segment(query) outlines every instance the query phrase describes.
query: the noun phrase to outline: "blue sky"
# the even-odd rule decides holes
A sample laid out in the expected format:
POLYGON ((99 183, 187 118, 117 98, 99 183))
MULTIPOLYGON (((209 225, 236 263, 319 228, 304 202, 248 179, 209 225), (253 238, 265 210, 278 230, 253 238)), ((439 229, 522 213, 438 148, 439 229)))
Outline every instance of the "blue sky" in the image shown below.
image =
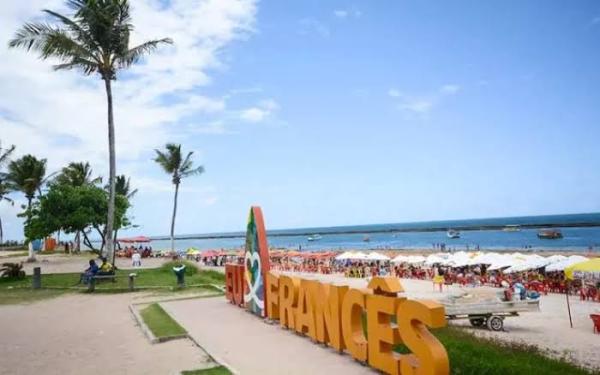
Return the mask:
MULTIPOLYGON (((185 41, 189 57, 181 49, 165 51, 122 78, 117 127, 122 126, 118 173, 132 174, 132 183, 140 188, 132 213, 140 227, 134 232, 153 235, 168 233, 172 199, 169 180, 152 161, 152 149, 168 141, 182 142, 186 150, 193 150, 207 173, 184 181, 176 230, 179 234, 236 230, 242 229, 250 204, 262 205, 269 228, 279 228, 600 211, 599 97, 600 77, 600 4, 592 1, 485 1, 428 2, 416 1, 230 1, 221 3, 197 21, 205 25, 190 37, 171 23, 149 28, 147 32, 185 41), (128 101, 155 88, 157 94, 146 102, 128 101), (139 128, 125 128, 147 114, 139 128), (205 62, 187 67, 186 57, 205 62), (145 68, 154 73, 139 78, 145 68), (138 93, 130 87, 143 83, 138 93), (129 115, 129 104, 137 109, 129 115)), ((52 161, 57 149, 42 150, 20 134, 19 113, 0 114, 0 121, 12 121, 7 141, 28 152, 37 151, 58 167, 66 160, 90 158, 99 174, 105 174, 102 112, 104 103, 99 103, 98 141, 88 145, 85 134, 61 130, 50 134, 57 144, 70 137, 86 146, 76 147, 52 161)), ((164 9, 152 8, 153 1, 146 0, 136 7, 143 25, 161 18, 161 12, 175 17, 182 10, 198 11, 199 2, 181 0, 166 3, 164 9)), ((5 207, 2 218, 9 223, 8 236, 17 239, 21 234, 18 222, 5 207)), ((36 14, 39 7, 11 12, 13 24, 36 14)), ((71 89, 90 81, 69 72, 71 89)), ((2 51, 22 63, 34 57, 2 51)), ((63 79, 50 78, 52 87, 63 85, 63 79)), ((54 76, 45 63, 38 68, 54 76)), ((181 20, 195 25, 194 17, 181 20)))

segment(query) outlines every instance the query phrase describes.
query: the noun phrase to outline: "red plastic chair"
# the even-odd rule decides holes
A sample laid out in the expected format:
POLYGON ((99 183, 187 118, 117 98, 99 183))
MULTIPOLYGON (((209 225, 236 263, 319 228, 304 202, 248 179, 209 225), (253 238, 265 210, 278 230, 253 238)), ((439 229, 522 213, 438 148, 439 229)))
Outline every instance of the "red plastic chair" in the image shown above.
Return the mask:
POLYGON ((591 318, 594 324, 594 333, 600 333, 600 314, 590 314, 590 318, 591 318))

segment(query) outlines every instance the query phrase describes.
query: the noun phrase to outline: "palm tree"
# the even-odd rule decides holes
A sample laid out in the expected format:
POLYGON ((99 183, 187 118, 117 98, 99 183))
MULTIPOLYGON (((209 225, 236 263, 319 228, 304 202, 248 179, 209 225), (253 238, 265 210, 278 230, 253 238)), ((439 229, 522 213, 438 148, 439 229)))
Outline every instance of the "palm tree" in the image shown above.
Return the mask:
MULTIPOLYGON (((40 195, 42 187, 46 181, 46 159, 38 159, 31 155, 26 155, 18 159, 10 162, 8 166, 7 182, 12 189, 23 192, 27 200, 27 211, 24 213, 28 224, 32 215, 31 209, 33 200, 36 194, 40 195)), ((36 261, 33 252, 33 248, 30 244, 29 249, 29 261, 36 261)))
POLYGON ((182 158, 181 145, 168 143, 165 151, 155 150, 156 154, 156 158, 153 160, 156 162, 162 167, 164 171, 172 176, 172 182, 175 186, 174 202, 170 234, 171 246, 171 251, 175 251, 174 244, 174 235, 175 221, 177 209, 177 205, 179 186, 182 179, 194 175, 198 175, 204 172, 204 166, 194 167, 191 158, 194 152, 189 152, 185 158, 182 158))
MULTIPOLYGON (((6 180, 6 174, 0 170, 0 202, 1 204, 4 200, 14 205, 14 201, 6 196, 11 192, 10 186, 3 180, 6 180)), ((2 149, 0 142, 0 169, 9 161, 10 156, 16 147, 13 145, 6 149, 2 149)), ((3 242, 3 230, 1 216, 0 219, 0 246, 3 242)))
POLYGON ((42 10, 57 24, 39 23, 26 23, 9 42, 9 47, 38 51, 42 59, 57 58, 61 63, 53 66, 55 70, 79 69, 86 75, 97 73, 104 82, 107 97, 108 115, 109 175, 109 195, 106 238, 106 253, 110 254, 113 250, 112 232, 114 223, 116 160, 112 89, 111 82, 116 79, 118 70, 127 68, 139 61, 143 56, 152 52, 162 44, 172 44, 171 39, 167 38, 148 41, 130 49, 129 42, 130 34, 133 28, 131 21, 129 0, 67 0, 66 4, 73 12, 72 18, 50 10, 42 10))
POLYGON ((55 182, 60 184, 69 185, 75 187, 83 186, 88 185, 95 185, 102 182, 102 177, 91 178, 93 173, 91 168, 89 162, 71 162, 68 166, 63 168, 60 174, 55 178, 55 182))
POLYGON ((129 178, 124 175, 120 175, 116 177, 115 187, 116 193, 117 195, 121 195, 127 198, 128 199, 130 199, 134 197, 138 191, 138 189, 133 189, 132 191, 130 184, 130 178, 129 178))

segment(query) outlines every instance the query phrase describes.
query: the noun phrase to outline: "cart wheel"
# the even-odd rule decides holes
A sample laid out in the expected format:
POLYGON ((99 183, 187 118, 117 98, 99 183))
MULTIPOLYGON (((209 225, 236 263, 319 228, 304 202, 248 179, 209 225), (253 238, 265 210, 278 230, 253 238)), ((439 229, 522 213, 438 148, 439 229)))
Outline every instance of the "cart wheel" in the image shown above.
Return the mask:
POLYGON ((483 318, 469 318, 470 322, 473 327, 482 327, 485 323, 485 319, 483 318))
POLYGON ((488 319, 487 324, 488 329, 492 330, 493 331, 502 331, 503 329, 503 319, 497 316, 493 316, 488 319))

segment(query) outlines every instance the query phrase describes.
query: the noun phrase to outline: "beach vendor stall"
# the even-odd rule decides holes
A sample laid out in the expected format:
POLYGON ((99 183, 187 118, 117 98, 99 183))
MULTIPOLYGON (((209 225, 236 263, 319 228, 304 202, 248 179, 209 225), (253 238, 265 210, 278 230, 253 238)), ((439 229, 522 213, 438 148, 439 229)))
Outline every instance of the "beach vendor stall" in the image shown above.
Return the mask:
MULTIPOLYGON (((573 264, 564 269, 565 277, 569 280, 581 280, 582 284, 580 292, 584 298, 589 300, 590 296, 592 300, 598 298, 598 289, 600 285, 600 258, 596 258, 573 264)), ((571 328, 573 328, 569 299, 568 297, 569 293, 566 293, 567 305, 571 328)), ((590 316, 594 322, 596 324, 595 316, 590 316)))
POLYGON ((136 250, 138 251, 143 258, 151 256, 152 252, 152 248, 148 245, 151 241, 150 237, 142 236, 137 236, 135 237, 123 238, 117 239, 117 243, 120 249, 117 253, 118 256, 122 256, 130 258, 136 250))

